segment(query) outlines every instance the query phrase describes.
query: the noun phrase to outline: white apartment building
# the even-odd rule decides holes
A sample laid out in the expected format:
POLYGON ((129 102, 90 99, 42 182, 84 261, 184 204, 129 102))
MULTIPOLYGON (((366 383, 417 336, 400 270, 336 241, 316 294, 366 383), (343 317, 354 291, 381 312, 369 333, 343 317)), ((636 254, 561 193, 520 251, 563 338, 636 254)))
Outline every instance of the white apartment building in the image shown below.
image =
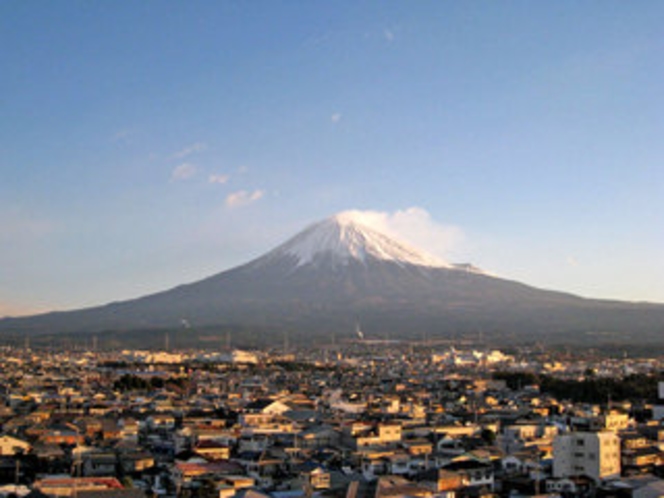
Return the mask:
POLYGON ((660 421, 664 419, 664 382, 660 381, 658 384, 658 396, 659 402, 653 406, 653 419, 660 421))
POLYGON ((560 478, 583 475, 593 478, 597 482, 605 479, 618 478, 621 470, 620 439, 614 432, 603 431, 601 432, 574 432, 557 436, 554 441, 554 448, 553 477, 560 478))

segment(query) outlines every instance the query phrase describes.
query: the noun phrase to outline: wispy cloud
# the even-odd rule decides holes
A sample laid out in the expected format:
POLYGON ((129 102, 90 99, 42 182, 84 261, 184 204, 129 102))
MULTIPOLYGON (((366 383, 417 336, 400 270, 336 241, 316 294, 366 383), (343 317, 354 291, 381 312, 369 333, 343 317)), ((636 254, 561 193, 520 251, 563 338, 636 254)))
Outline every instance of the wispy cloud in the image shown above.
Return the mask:
POLYGON ((230 177, 229 175, 221 174, 210 174, 208 177, 208 183, 213 184, 225 184, 229 181, 230 177))
POLYGON ((330 31, 324 33, 320 33, 308 38, 302 43, 302 47, 305 48, 315 47, 329 43, 334 37, 332 32, 330 31))
POLYGON ((134 131, 128 128, 124 129, 118 131, 111 136, 111 141, 114 142, 126 143, 130 143, 133 135, 134 135, 134 131))
POLYGON ((181 181, 189 179, 193 177, 197 172, 197 167, 190 163, 182 163, 174 168, 171 174, 171 181, 181 181))
POLYGON ((193 154, 202 152, 207 149, 207 145, 202 142, 197 142, 190 145, 171 155, 172 159, 183 159, 193 154))
POLYGON ((232 193, 227 196, 225 201, 226 207, 234 208, 248 205, 259 200, 264 196, 265 192, 262 190, 255 190, 251 192, 245 190, 241 190, 232 193))
POLYGON ((340 122, 342 118, 342 114, 340 113, 335 113, 331 115, 331 122, 336 124, 340 122))
POLYGON ((391 30, 386 28, 386 29, 383 30, 383 34, 384 38, 389 42, 391 42, 394 40, 395 36, 394 32, 391 30))

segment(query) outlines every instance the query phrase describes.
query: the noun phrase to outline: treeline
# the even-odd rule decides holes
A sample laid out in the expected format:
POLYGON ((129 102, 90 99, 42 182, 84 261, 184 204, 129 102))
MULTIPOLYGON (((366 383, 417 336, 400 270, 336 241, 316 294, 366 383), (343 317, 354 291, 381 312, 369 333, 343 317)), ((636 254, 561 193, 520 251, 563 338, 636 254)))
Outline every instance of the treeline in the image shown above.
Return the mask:
POLYGON ((567 399, 575 402, 604 403, 608 401, 636 401, 640 400, 653 401, 657 398, 659 375, 635 374, 623 377, 596 377, 590 373, 582 380, 570 380, 557 378, 543 374, 510 372, 496 372, 492 377, 499 380, 504 380, 511 389, 519 389, 529 385, 538 385, 541 392, 549 394, 558 399, 567 399))
POLYGON ((138 390, 151 390, 164 388, 166 386, 174 386, 180 388, 185 387, 187 380, 181 377, 164 379, 160 377, 153 376, 148 379, 132 374, 124 374, 118 379, 113 384, 114 389, 122 392, 138 390))
POLYGON ((316 365, 310 363, 291 361, 278 361, 271 364, 287 372, 324 372, 336 370, 339 367, 316 365))

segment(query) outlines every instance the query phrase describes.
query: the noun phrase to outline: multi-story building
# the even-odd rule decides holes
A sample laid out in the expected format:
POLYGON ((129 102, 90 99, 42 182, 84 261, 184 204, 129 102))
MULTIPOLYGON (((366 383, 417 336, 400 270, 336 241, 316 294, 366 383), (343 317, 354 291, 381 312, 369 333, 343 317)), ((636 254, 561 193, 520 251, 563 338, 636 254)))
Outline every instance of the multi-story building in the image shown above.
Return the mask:
POLYGON ((616 478, 620 476, 621 465, 620 456, 620 439, 615 433, 607 431, 600 432, 575 432, 557 436, 554 441, 554 452, 553 473, 554 477, 559 478, 584 475, 592 478, 598 482, 605 479, 616 478))

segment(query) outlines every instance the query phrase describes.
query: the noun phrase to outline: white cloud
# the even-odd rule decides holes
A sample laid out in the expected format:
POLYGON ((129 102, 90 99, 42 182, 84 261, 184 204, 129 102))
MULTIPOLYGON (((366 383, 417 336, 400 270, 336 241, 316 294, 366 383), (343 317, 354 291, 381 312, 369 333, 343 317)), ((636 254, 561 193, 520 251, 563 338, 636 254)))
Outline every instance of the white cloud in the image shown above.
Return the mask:
POLYGON ((384 29, 383 33, 384 37, 388 42, 392 42, 394 40, 395 36, 393 31, 389 29, 384 29))
POLYGON ((245 190, 240 190, 232 193, 227 196, 225 202, 226 206, 232 208, 244 206, 250 204, 259 200, 264 196, 264 190, 254 190, 253 192, 249 192, 245 190))
POLYGON ((353 215, 363 223, 385 234, 408 243, 415 247, 426 251, 437 257, 447 260, 454 255, 465 238, 461 229, 455 226, 442 224, 434 220, 425 209, 418 207, 409 207, 409 208, 392 212, 376 211, 367 211, 353 210, 353 215))
POLYGON ((175 159, 182 159, 191 155, 197 153, 201 152, 207 149, 207 145, 202 142, 197 142, 173 154, 171 157, 175 159))
POLYGON ((180 181, 189 179, 195 175, 197 171, 196 166, 190 163, 182 163, 173 169, 171 176, 171 181, 180 181))
POLYGON ((341 113, 334 113, 333 115, 332 113, 330 120, 331 118, 332 123, 337 123, 341 121, 342 115, 341 113))
POLYGON ((226 184, 230 178, 229 175, 219 174, 210 174, 208 178, 208 183, 215 184, 226 184))
POLYGON ((132 135, 134 134, 133 130, 129 129, 122 129, 117 132, 111 137, 111 141, 114 142, 118 142, 129 143, 131 140, 132 135))

